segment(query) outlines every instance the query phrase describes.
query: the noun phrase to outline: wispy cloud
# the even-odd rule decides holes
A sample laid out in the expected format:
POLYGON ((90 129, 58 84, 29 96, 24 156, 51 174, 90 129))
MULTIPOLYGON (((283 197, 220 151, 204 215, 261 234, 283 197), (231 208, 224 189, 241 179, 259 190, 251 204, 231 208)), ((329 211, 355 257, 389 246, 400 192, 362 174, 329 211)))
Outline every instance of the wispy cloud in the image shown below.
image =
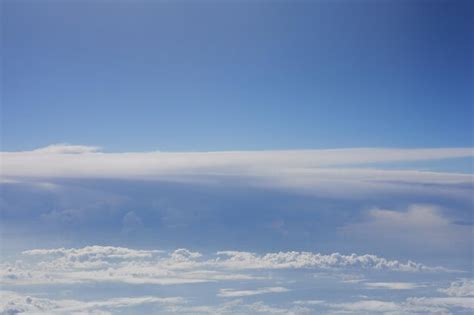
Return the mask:
POLYGON ((410 290, 422 287, 425 285, 421 284, 406 282, 367 282, 369 283, 364 283, 364 285, 370 288, 377 289, 381 289, 400 290, 410 290))
POLYGON ((261 288, 245 290, 224 289, 220 289, 218 295, 220 297, 227 297, 225 298, 234 297, 241 297, 257 295, 271 293, 281 293, 290 291, 289 289, 282 287, 264 287, 266 288, 261 288))
POLYGON ((68 299, 52 299, 30 296, 11 291, 0 291, 0 314, 16 314, 20 313, 37 314, 112 314, 112 310, 122 310, 126 308, 134 307, 145 304, 157 304, 167 306, 186 303, 181 297, 160 297, 148 296, 136 297, 114 298, 103 300, 83 301, 68 299))

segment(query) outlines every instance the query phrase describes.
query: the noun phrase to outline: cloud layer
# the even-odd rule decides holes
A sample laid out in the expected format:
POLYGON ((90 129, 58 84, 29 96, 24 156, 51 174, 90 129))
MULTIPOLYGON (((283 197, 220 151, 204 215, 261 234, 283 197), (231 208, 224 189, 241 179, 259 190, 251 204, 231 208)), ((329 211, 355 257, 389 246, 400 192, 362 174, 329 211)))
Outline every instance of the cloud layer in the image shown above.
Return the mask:
POLYGON ((1 293, 0 314, 8 314, 18 312, 65 314, 83 313, 94 314, 107 314, 126 308, 134 309, 133 313, 144 307, 152 307, 154 312, 166 314, 267 314, 356 313, 391 313, 404 314, 449 313, 454 309, 474 310, 472 280, 466 279, 451 282, 448 286, 438 287, 437 292, 442 296, 415 296, 401 300, 385 300, 366 297, 362 300, 354 300, 354 294, 344 297, 345 302, 329 301, 322 299, 301 299, 301 294, 322 280, 325 276, 331 279, 326 285, 322 284, 323 292, 333 285, 342 292, 348 288, 376 296, 380 290, 409 290, 414 293, 420 288, 430 288, 425 282, 374 282, 369 279, 395 273, 397 278, 405 275, 434 276, 450 275, 449 271, 441 267, 429 267, 419 263, 409 262, 404 263, 372 255, 343 255, 335 253, 329 255, 307 252, 284 252, 261 254, 233 251, 221 251, 214 254, 205 254, 184 249, 169 251, 136 249, 108 246, 89 246, 81 248, 36 249, 25 251, 17 261, 5 262, 1 265, 0 283, 4 289, 1 293), (43 293, 52 292, 65 283, 72 289, 91 284, 95 286, 117 284, 136 287, 127 292, 139 291, 140 286, 178 287, 191 286, 192 290, 179 290, 175 292, 190 292, 196 294, 202 290, 202 285, 207 285, 207 293, 214 296, 216 303, 204 304, 194 297, 168 294, 99 298, 86 300, 32 295, 18 292, 38 287, 43 293), (282 296, 284 303, 278 303, 271 296, 282 296), (260 298, 274 301, 270 303, 256 299, 260 298), (304 282, 293 281, 303 276, 304 282), (347 277, 358 281, 346 281, 347 277))
MULTIPOLYGON (((11 285, 52 284, 68 284, 94 282, 120 282, 130 284, 148 284, 165 285, 240 280, 249 280, 262 278, 261 272, 254 272, 265 270, 305 269, 310 270, 381 270, 399 272, 445 272, 450 270, 440 267, 431 267, 409 261, 405 263, 372 255, 342 255, 338 253, 327 255, 308 252, 282 252, 259 255, 254 253, 233 251, 222 251, 215 254, 206 256, 198 252, 193 252, 186 249, 180 249, 170 252, 151 250, 136 250, 125 248, 106 246, 91 246, 77 249, 40 249, 25 251, 21 262, 5 264, 2 269, 0 283, 11 285)), ((227 291, 223 295, 236 294, 235 292, 227 291)))
MULTIPOLYGON (((296 173, 311 169, 392 162, 400 162, 472 157, 474 153, 473 148, 427 149, 379 149, 375 148, 357 149, 267 151, 194 152, 183 152, 177 153, 161 152, 105 153, 98 151, 99 147, 94 147, 71 145, 53 145, 31 151, 15 152, 2 152, 2 170, 4 176, 15 177, 103 177, 118 178, 141 177, 150 178, 169 175, 264 175, 279 170, 283 173, 296 173)), ((450 175, 440 178, 449 181, 456 182, 464 178, 450 175)), ((435 176, 429 174, 424 176, 435 176)))

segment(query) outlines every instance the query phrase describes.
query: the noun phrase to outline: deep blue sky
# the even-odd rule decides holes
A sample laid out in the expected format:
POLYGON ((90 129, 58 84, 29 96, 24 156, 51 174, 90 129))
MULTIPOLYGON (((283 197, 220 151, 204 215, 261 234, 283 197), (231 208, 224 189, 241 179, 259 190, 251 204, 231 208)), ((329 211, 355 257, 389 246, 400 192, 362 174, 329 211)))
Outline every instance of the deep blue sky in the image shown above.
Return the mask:
POLYGON ((369 146, 422 147, 472 146, 473 8, 471 1, 228 1, 221 3, 215 1, 141 1, 137 3, 129 1, 7 1, 2 1, 3 118, 2 125, 2 150, 24 150, 59 142, 100 145, 111 151, 140 150, 202 150, 312 148, 369 146))

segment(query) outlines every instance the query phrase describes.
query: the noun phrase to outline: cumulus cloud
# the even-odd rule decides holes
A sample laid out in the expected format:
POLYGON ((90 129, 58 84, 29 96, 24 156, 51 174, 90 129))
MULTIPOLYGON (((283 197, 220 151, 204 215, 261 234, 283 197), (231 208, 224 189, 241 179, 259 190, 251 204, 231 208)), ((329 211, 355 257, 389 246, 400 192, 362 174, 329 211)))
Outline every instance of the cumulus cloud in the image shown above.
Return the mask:
POLYGON ((223 289, 219 290, 218 296, 227 298, 231 297, 233 298, 237 297, 241 297, 257 295, 271 293, 281 293, 290 291, 289 289, 282 287, 266 287, 264 288, 253 289, 245 290, 223 289))
POLYGON ((439 292, 441 292, 454 297, 461 297, 474 296, 474 279, 462 279, 451 283, 449 287, 447 288, 439 289, 439 292))
POLYGON ((410 261, 405 263, 394 260, 390 260, 374 255, 358 255, 354 254, 348 255, 344 255, 337 253, 326 255, 318 253, 304 252, 286 252, 270 253, 262 255, 258 255, 254 253, 234 251, 222 251, 217 253, 223 258, 216 261, 219 265, 234 269, 274 269, 297 268, 319 268, 323 269, 338 268, 353 268, 385 270, 413 272, 420 271, 446 271, 446 269, 439 267, 430 267, 410 261))
MULTIPOLYGON (((260 279, 264 278, 263 274, 256 271, 293 269, 324 270, 381 270, 399 272, 441 272, 449 270, 440 267, 432 267, 409 261, 405 263, 372 255, 343 255, 336 253, 328 255, 308 252, 288 252, 270 253, 259 255, 254 253, 230 251, 219 252, 215 255, 205 255, 184 249, 167 252, 156 250, 137 250, 119 247, 103 246, 90 246, 76 249, 37 249, 24 252, 21 263, 4 264, 0 274, 0 284, 17 285, 40 284, 58 284, 94 282, 119 282, 131 284, 155 284, 160 285, 260 279)), ((232 291, 222 291, 221 294, 238 294, 232 291)))
POLYGON ((367 297, 357 301, 302 299, 271 305, 263 302, 243 303, 247 299, 272 294, 292 292, 284 296, 292 297, 300 290, 295 281, 291 281, 294 274, 304 276, 309 282, 304 287, 313 280, 320 282, 324 278, 305 277, 304 272, 327 274, 329 279, 342 278, 343 282, 330 280, 331 285, 346 286, 345 278, 364 282, 353 286, 360 289, 414 290, 425 285, 414 282, 369 281, 369 277, 391 274, 406 277, 426 277, 449 271, 440 267, 430 267, 414 262, 401 262, 372 255, 343 255, 336 253, 327 255, 308 252, 283 252, 258 254, 249 252, 225 251, 209 254, 183 249, 171 251, 152 250, 107 246, 90 246, 81 248, 36 249, 23 252, 20 260, 0 265, 0 286, 27 291, 30 285, 39 285, 56 289, 58 284, 79 285, 93 283, 97 285, 115 283, 134 285, 148 284, 161 285, 190 285, 197 286, 202 283, 212 284, 212 292, 217 292, 217 297, 226 299, 224 303, 200 305, 195 297, 190 303, 188 297, 173 297, 153 296, 105 298, 101 300, 87 301, 50 298, 26 295, 11 291, 1 291, 0 311, 6 314, 17 312, 40 312, 65 314, 82 313, 100 314, 152 303, 163 313, 196 314, 285 314, 328 313, 385 313, 408 314, 449 313, 454 309, 474 311, 472 287, 472 279, 463 279, 452 282, 449 287, 439 289, 431 282, 435 295, 444 292, 445 296, 415 296, 401 300, 381 300, 367 297), (239 284, 238 288, 232 288, 231 282, 239 284), (240 297, 245 300, 227 300, 240 297))

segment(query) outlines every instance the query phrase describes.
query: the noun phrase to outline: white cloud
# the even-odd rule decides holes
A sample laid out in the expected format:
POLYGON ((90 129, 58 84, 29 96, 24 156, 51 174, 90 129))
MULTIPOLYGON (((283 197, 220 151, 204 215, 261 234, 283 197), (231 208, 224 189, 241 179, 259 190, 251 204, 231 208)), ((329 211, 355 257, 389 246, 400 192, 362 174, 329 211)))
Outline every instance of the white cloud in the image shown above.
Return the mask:
POLYGON ((178 305, 186 302, 181 297, 158 297, 150 296, 136 297, 114 298, 105 300, 85 301, 66 299, 54 299, 40 298, 21 294, 11 291, 0 291, 0 314, 15 314, 19 313, 40 314, 112 314, 112 310, 127 308, 145 304, 159 304, 165 306, 178 305))
POLYGON ((383 240, 384 244, 403 244, 407 247, 416 247, 417 249, 442 248, 448 250, 454 248, 453 244, 469 246, 472 235, 472 226, 458 225, 451 222, 448 218, 444 216, 441 208, 431 205, 415 205, 409 206, 405 211, 400 211, 385 209, 373 209, 368 211, 366 220, 362 222, 349 224, 339 229, 339 233, 350 237, 354 239, 370 240, 372 242, 377 242, 377 240, 383 240))
POLYGON ((379 313, 394 312, 401 310, 400 306, 393 302, 388 302, 376 300, 365 300, 349 303, 331 304, 330 307, 341 310, 348 311, 356 313, 367 312, 375 312, 379 313))
POLYGON ((402 272, 448 271, 440 267, 430 267, 410 261, 404 263, 372 255, 343 255, 336 253, 328 255, 308 252, 288 252, 270 253, 259 255, 254 253, 230 251, 219 252, 215 255, 204 255, 184 249, 167 252, 155 250, 137 250, 119 247, 103 246, 90 246, 76 249, 37 249, 24 252, 21 263, 5 264, 0 271, 0 284, 17 285, 42 284, 66 284, 90 282, 121 282, 131 284, 152 284, 163 285, 240 280, 255 280, 264 278, 262 271, 267 270, 292 269, 325 270, 386 270, 402 272))
POLYGON ((437 308, 441 309, 453 307, 457 308, 461 308, 469 310, 474 310, 474 298, 468 297, 414 297, 408 299, 404 306, 408 310, 412 309, 415 310, 425 307, 429 309, 430 308, 437 308))
POLYGON ((326 302, 323 300, 296 300, 298 301, 294 301, 293 304, 300 305, 307 305, 309 306, 320 305, 326 302))
POLYGON ((437 290, 450 296, 459 297, 474 296, 474 279, 462 279, 451 283, 449 287, 447 288, 437 290))
MULTIPOLYGON (((315 269, 332 277, 359 280, 374 274, 376 270, 396 272, 441 272, 447 270, 437 267, 433 268, 413 262, 404 263, 372 255, 342 255, 337 253, 328 255, 306 252, 286 252, 259 254, 245 252, 227 251, 209 255, 184 249, 172 251, 142 250, 108 246, 90 246, 82 248, 39 249, 24 251, 22 258, 14 263, 5 263, 0 266, 0 285, 25 290, 31 285, 39 284, 44 285, 93 283, 109 283, 172 285, 214 282, 218 297, 226 298, 247 297, 274 293, 297 292, 298 288, 288 277, 290 269, 308 270, 312 275, 315 269), (247 289, 229 289, 228 281, 238 281, 247 285, 247 289), (349 278, 345 272, 349 270, 353 272, 349 278), (270 280, 275 285, 267 285, 270 280)), ((315 309, 338 313, 385 313, 408 314, 448 313, 455 309, 474 310, 471 279, 464 279, 454 282, 447 288, 437 290, 448 295, 443 297, 412 297, 402 301, 384 301, 368 297, 358 301, 337 303, 319 300, 298 300, 272 305, 259 302, 245 304, 241 299, 213 305, 191 304, 182 298, 149 296, 135 297, 124 297, 92 301, 51 299, 28 296, 10 291, 3 291, 0 306, 4 313, 16 311, 39 312, 40 308, 48 313, 72 314, 78 312, 97 314, 111 312, 120 308, 137 306, 150 303, 157 304, 162 313, 196 314, 299 314, 312 313, 315 309)), ((365 282, 364 286, 374 289, 406 290, 419 288, 423 285, 410 282, 365 282)))
POLYGON ((257 295, 271 293, 281 293, 291 291, 286 288, 282 287, 266 287, 264 288, 253 289, 245 290, 221 289, 219 291, 218 296, 221 297, 227 297, 225 298, 233 297, 233 298, 237 297, 241 297, 257 295))
POLYGON ((93 153, 98 152, 101 148, 97 146, 74 145, 66 144, 54 144, 41 148, 29 151, 38 154, 80 154, 93 153))
POLYGON ((381 289, 400 290, 409 290, 424 287, 424 285, 420 284, 413 283, 407 282, 367 282, 369 283, 364 283, 364 285, 370 288, 377 289, 381 289))
POLYGON ((339 303, 327 304, 327 307, 347 313, 352 313, 356 314, 365 313, 402 314, 450 314, 452 308, 461 309, 468 311, 474 310, 474 298, 464 297, 411 297, 402 302, 398 302, 375 300, 366 300, 344 303, 339 303))
POLYGON ((403 263, 396 260, 390 260, 374 255, 358 255, 354 254, 348 255, 344 255, 337 253, 326 255, 318 253, 304 252, 286 252, 270 253, 262 255, 247 252, 229 251, 224 251, 216 253, 224 257, 216 261, 219 265, 234 269, 264 269, 319 268, 325 269, 334 268, 351 268, 372 269, 413 272, 418 271, 447 271, 439 267, 430 267, 410 261, 403 263))
POLYGON ((76 178, 103 178, 126 179, 133 178, 199 182, 209 184, 223 180, 229 175, 247 179, 247 185, 292 189, 303 192, 345 196, 376 193, 382 191, 420 191, 433 194, 449 194, 466 199, 470 192, 458 187, 429 187, 406 187, 407 183, 416 184, 428 183, 445 185, 471 183, 473 177, 468 174, 441 173, 412 170, 390 170, 359 168, 353 166, 374 163, 441 159, 473 156, 474 152, 473 148, 425 149, 379 149, 375 148, 324 150, 256 151, 202 152, 185 152, 179 153, 161 152, 113 153, 98 152, 96 147, 60 145, 55 145, 33 151, 19 152, 1 152, 2 166, 2 176, 13 179, 26 178, 55 178, 59 177, 76 178))
POLYGON ((279 314, 286 315, 292 315, 307 314, 311 312, 309 308, 298 305, 294 305, 289 307, 273 306, 260 301, 254 303, 246 304, 240 299, 228 301, 217 305, 201 305, 203 306, 177 305, 172 307, 168 307, 167 310, 168 311, 180 314, 211 314, 215 315, 222 314, 237 314, 241 315, 254 314, 264 314, 275 315, 279 314))

